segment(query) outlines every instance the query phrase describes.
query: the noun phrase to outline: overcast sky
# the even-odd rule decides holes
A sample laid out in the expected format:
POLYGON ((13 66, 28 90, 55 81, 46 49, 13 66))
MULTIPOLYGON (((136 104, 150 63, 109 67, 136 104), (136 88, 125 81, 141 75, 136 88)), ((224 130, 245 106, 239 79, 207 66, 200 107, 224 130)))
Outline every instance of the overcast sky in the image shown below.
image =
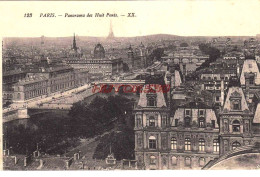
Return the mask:
POLYGON ((110 19, 112 21, 114 34, 119 37, 130 36, 139 36, 153 34, 172 34, 186 36, 220 36, 224 35, 241 36, 253 36, 260 33, 260 0, 225 0, 214 1, 210 0, 205 1, 201 0, 193 1, 184 1, 163 1, 149 2, 145 1, 125 2, 108 2, 104 1, 100 2, 38 2, 0 2, 0 34, 4 37, 38 37, 42 35, 51 37, 70 36, 75 32, 78 36, 107 36, 109 32, 110 19), (117 13, 119 18, 64 18, 65 13, 73 14, 102 13, 117 13), (40 18, 40 13, 55 13, 56 18, 40 18), (121 16, 132 12, 136 14, 136 18, 129 18, 121 16), (24 13, 33 13, 33 18, 24 18, 24 13), (60 18, 58 15, 62 15, 60 18))

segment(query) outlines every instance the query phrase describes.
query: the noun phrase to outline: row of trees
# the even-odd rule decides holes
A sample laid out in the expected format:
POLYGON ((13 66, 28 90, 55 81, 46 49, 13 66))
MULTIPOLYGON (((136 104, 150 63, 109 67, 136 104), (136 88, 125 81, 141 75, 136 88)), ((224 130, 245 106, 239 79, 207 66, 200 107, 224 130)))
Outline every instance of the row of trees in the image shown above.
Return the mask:
POLYGON ((131 115, 133 107, 132 106, 132 101, 122 96, 111 96, 107 98, 97 97, 93 99, 91 103, 88 104, 83 101, 74 104, 72 108, 68 114, 60 114, 59 111, 40 114, 34 116, 27 120, 21 120, 24 122, 9 122, 4 124, 4 147, 6 143, 7 148, 12 148, 13 153, 24 154, 30 154, 37 149, 37 143, 39 148, 43 152, 50 154, 64 154, 68 149, 78 146, 80 138, 89 138, 102 133, 107 130, 114 128, 113 122, 118 122, 122 125, 132 125, 128 120, 124 120, 127 116, 124 115, 131 115))

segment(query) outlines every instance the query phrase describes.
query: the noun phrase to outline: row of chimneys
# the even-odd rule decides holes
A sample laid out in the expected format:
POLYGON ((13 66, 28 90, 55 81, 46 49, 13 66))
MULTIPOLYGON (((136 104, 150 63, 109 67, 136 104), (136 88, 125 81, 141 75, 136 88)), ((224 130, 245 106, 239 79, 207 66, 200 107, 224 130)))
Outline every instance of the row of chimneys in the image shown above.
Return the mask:
MULTIPOLYGON (((24 163, 24 167, 28 166, 28 165, 30 162, 33 156, 34 158, 39 157, 40 157, 41 154, 40 151, 34 151, 32 155, 25 156, 23 161, 24 163)), ((80 150, 79 152, 74 154, 73 158, 71 158, 67 160, 66 161, 66 169, 69 169, 70 165, 72 164, 73 160, 75 161, 80 159, 80 150)), ((4 151, 3 149, 3 154, 4 156, 8 156, 10 155, 10 151, 9 149, 5 149, 4 151)), ((36 169, 41 169, 43 167, 44 163, 45 162, 41 159, 39 161, 40 163, 39 167, 36 169)), ((18 163, 18 159, 17 156, 12 156, 10 157, 14 158, 14 164, 17 164, 18 163)), ((85 163, 81 162, 82 166, 82 169, 84 169, 84 164, 85 163)))

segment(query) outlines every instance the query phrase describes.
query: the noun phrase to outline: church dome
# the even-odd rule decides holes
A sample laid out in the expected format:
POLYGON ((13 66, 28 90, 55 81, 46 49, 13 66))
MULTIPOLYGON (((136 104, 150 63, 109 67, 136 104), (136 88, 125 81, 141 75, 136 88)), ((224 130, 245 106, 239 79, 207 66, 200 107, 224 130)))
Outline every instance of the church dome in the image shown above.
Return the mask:
POLYGON ((103 46, 99 43, 95 46, 94 53, 94 58, 105 58, 105 50, 103 46))

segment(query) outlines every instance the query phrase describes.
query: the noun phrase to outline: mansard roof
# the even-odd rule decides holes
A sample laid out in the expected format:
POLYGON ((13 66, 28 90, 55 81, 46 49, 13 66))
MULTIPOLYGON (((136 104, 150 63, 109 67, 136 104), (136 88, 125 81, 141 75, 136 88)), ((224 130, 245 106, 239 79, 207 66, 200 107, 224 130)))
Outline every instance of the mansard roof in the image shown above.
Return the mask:
MULTIPOLYGON (((146 93, 148 92, 143 89, 148 87, 147 86, 146 84, 143 88, 142 93, 141 91, 140 98, 138 104, 139 107, 147 107, 147 96, 150 94, 154 94, 156 96, 156 100, 157 104, 155 108, 160 108, 167 107, 165 99, 163 92, 159 91, 157 90, 159 89, 154 89, 155 91, 151 93, 146 93)), ((151 87, 160 86, 157 84, 152 84, 151 87)))
POLYGON ((260 103, 258 103, 257 106, 254 117, 253 122, 254 123, 260 123, 260 103))
POLYGON ((248 110, 249 112, 249 108, 245 98, 244 94, 242 90, 242 88, 238 87, 230 87, 228 91, 228 92, 224 105, 224 109, 222 109, 226 112, 229 111, 227 112, 231 111, 231 99, 234 98, 238 98, 238 96, 241 100, 241 111, 243 111, 248 110))
POLYGON ((211 107, 207 105, 206 104, 199 101, 194 101, 187 103, 183 105, 179 106, 179 108, 183 108, 198 109, 211 109, 211 107))
POLYGON ((247 59, 246 61, 245 59, 243 66, 241 74, 240 81, 241 85, 245 85, 245 73, 254 73, 256 74, 255 83, 256 85, 260 85, 260 74, 259 69, 257 65, 256 60, 252 59, 247 59))

